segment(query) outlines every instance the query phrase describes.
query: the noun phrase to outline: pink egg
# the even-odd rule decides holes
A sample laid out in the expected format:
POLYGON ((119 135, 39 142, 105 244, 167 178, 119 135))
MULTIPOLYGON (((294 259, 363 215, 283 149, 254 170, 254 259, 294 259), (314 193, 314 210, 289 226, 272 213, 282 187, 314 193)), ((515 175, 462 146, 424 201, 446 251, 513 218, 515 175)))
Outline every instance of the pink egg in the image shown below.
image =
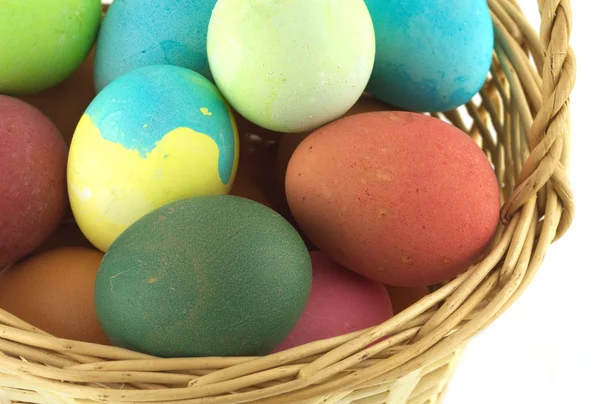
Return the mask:
POLYGON ((383 284, 370 280, 345 269, 320 252, 311 252, 312 268, 313 272, 312 287, 306 308, 298 323, 287 338, 274 352, 280 351, 311 342, 341 335, 377 325, 387 320, 393 316, 392 304, 383 284))

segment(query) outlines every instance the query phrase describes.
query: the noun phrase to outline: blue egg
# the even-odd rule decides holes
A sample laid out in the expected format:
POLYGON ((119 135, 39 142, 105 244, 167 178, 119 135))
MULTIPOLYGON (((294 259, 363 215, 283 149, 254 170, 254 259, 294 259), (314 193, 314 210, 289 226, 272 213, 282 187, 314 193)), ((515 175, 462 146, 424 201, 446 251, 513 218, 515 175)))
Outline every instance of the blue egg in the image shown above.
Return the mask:
POLYGON ((437 112, 451 110, 469 101, 480 89, 484 83, 491 64, 494 38, 491 16, 485 0, 463 0, 459 1, 439 0, 365 0, 374 24, 376 39, 376 54, 374 67, 367 91, 384 102, 406 110, 437 112))
POLYGON ((212 11, 217 0, 115 0, 108 10, 100 29, 95 57, 94 78, 96 90, 100 91, 116 78, 137 68, 152 65, 174 65, 187 68, 201 74, 212 81, 207 57, 206 42, 208 25, 212 11))

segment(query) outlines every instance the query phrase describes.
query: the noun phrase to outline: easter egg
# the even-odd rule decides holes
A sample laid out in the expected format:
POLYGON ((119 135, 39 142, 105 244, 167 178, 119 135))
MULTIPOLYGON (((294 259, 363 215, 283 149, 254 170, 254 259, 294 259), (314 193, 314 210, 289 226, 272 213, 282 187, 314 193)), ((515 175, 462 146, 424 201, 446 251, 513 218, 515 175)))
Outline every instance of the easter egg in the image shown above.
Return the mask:
MULTIPOLYGON (((282 134, 280 140, 277 152, 277 157, 276 166, 278 187, 284 192, 285 174, 289 160, 297 146, 311 133, 309 132, 302 133, 282 134)), ((342 116, 350 116, 365 112, 384 111, 394 110, 392 106, 387 105, 368 95, 364 95, 342 116)))
POLYGON ((392 305, 395 314, 400 312, 409 307, 430 293, 428 287, 424 286, 416 287, 402 287, 386 286, 392 305))
POLYGON ((95 303, 101 326, 115 345, 162 357, 263 355, 271 351, 286 338, 303 312, 309 293, 311 281, 311 264, 309 255, 299 235, 287 221, 270 209, 254 201, 229 195, 220 195, 191 198, 171 203, 148 214, 133 224, 115 241, 103 259, 95 284, 95 303))
POLYGON ((67 155, 66 145, 55 125, 36 108, 18 99, 0 95, 0 261, 0 268, 30 253, 46 240, 58 226, 64 214, 67 203, 67 196, 65 178, 67 155))
POLYGON ((492 21, 486 0, 466 0, 455 2, 444 0, 365 0, 374 24, 377 51, 373 71, 367 90, 379 99, 406 110, 435 112, 451 110, 469 101, 480 89, 484 83, 491 64, 494 41, 492 21))
POLYGON ((58 85, 38 93, 25 95, 18 97, 36 107, 50 119, 56 126, 68 145, 70 143, 78 123, 85 111, 96 95, 93 80, 93 70, 94 50, 92 50, 86 59, 76 71, 58 85))
MULTIPOLYGON (((275 191, 277 198, 281 203, 277 205, 277 211, 289 220, 293 220, 285 197, 285 177, 288 164, 291 157, 294 151, 297 147, 311 132, 305 132, 303 133, 281 134, 277 150, 275 167, 276 175, 275 191)), ((365 112, 382 111, 394 110, 392 106, 387 105, 368 95, 363 95, 343 116, 350 116, 365 112)))
POLYGON ((380 283, 362 277, 340 266, 321 252, 310 252, 312 264, 312 285, 306 308, 299 321, 283 343, 275 351, 280 351, 315 341, 334 337, 378 325, 391 318, 393 314, 390 299, 384 286, 380 283))
POLYGON ((100 344, 110 344, 98 322, 94 306, 94 283, 97 271, 103 256, 98 250, 86 248, 69 247, 50 250, 36 254, 0 272, 0 307, 32 325, 56 337, 100 344))
POLYGON ((199 195, 224 194, 230 191, 237 167, 238 139, 236 126, 227 104, 214 85, 201 75, 181 67, 164 65, 143 67, 118 78, 103 90, 88 107, 75 132, 69 153, 67 177, 71 206, 77 223, 85 235, 98 249, 105 251, 123 230, 146 213, 175 200, 199 195))
POLYGON ((4 38, 0 50, 0 93, 11 94, 33 93, 52 87, 68 77, 85 59, 95 41, 101 18, 102 6, 100 0, 30 0, 26 1, 3 1, 0 7, 0 38, 4 38))
POLYGON ((465 134, 458 129, 438 119, 410 112, 373 112, 346 117, 320 128, 304 140, 291 157, 286 176, 286 192, 291 210, 300 227, 320 249, 343 266, 367 277, 393 286, 426 286, 450 279, 473 264, 491 241, 498 223, 500 206, 499 190, 493 169, 482 150, 465 134))
POLYGON ((280 132, 299 132, 311 130, 343 115, 357 100, 365 88, 372 70, 375 51, 374 28, 363 0, 298 0, 276 1, 219 0, 215 6, 208 28, 207 49, 212 74, 219 88, 235 109, 252 122, 263 127, 280 132))
POLYGON ((156 0, 152 1, 142 0, 116 0, 109 8, 103 21, 98 37, 94 76, 96 89, 100 91, 116 78, 140 67, 152 65, 175 65, 193 70, 211 80, 211 76, 206 51, 206 39, 209 19, 216 0, 156 0))

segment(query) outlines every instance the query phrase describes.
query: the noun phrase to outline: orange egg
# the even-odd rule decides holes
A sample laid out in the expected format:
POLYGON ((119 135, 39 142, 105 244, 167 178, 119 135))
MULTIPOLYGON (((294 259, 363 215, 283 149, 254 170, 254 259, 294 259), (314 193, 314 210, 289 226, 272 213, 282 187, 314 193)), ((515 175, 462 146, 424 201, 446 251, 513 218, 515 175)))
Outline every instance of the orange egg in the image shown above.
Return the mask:
POLYGON ((343 266, 373 280, 396 286, 426 286, 452 279, 475 262, 492 241, 499 220, 500 194, 494 171, 484 152, 462 131, 438 119, 414 113, 381 111, 348 116, 329 124, 314 132, 299 145, 291 158, 286 174, 286 196, 295 220, 318 248, 343 266))
POLYGON ((94 284, 97 270, 103 257, 102 253, 94 249, 77 247, 66 247, 38 253, 0 272, 0 307, 36 327, 57 337, 101 344, 110 344, 101 328, 96 315, 94 303, 94 284))

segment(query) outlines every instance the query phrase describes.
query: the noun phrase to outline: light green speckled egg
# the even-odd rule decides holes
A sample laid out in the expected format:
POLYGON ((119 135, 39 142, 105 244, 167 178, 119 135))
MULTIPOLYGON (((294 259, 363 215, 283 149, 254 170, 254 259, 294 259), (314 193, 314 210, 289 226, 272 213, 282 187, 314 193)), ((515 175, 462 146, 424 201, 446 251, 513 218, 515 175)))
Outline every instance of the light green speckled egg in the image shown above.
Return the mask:
POLYGON ((357 100, 365 88, 373 67, 375 51, 375 39, 371 18, 363 0, 219 0, 214 9, 208 29, 208 56, 211 70, 219 88, 235 109, 255 124, 281 132, 299 132, 311 130, 343 115, 357 100))

